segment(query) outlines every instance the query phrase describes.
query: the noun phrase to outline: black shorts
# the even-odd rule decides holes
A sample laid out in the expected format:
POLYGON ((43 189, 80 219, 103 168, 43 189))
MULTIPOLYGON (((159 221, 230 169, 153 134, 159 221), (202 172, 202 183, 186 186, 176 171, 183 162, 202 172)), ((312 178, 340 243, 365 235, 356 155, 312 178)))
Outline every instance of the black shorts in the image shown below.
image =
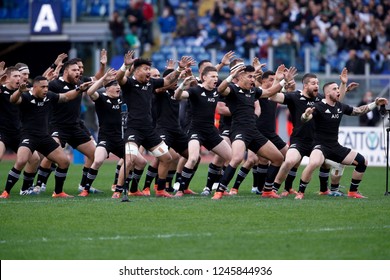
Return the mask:
POLYGON ((162 141, 158 134, 157 134, 155 130, 151 129, 142 129, 128 128, 126 131, 125 136, 126 142, 132 142, 136 143, 140 148, 141 144, 146 150, 149 150, 154 147, 160 144, 162 141))
POLYGON ((271 141, 277 148, 279 150, 283 149, 287 144, 283 140, 280 136, 275 133, 264 133, 263 135, 271 141))
POLYGON ((168 147, 174 149, 177 153, 182 154, 188 149, 188 137, 183 131, 179 130, 171 130, 163 128, 156 128, 157 132, 160 136, 161 139, 166 143, 168 147))
POLYGON ((59 138, 62 147, 65 147, 65 144, 67 144, 71 146, 71 147, 75 149, 80 145, 88 142, 92 140, 91 139, 87 132, 85 131, 84 126, 81 126, 79 122, 77 125, 68 127, 60 127, 50 128, 51 136, 54 137, 59 138))
POLYGON ((254 127, 252 128, 245 127, 241 128, 242 127, 238 128, 233 128, 233 130, 231 130, 230 137, 232 144, 235 140, 239 140, 244 141, 246 148, 254 152, 255 153, 257 153, 262 146, 265 145, 268 140, 258 129, 254 127))
POLYGON ((23 146, 26 147, 30 149, 32 153, 35 151, 37 151, 46 157, 53 151, 59 147, 59 145, 52 137, 48 135, 42 136, 32 136, 27 134, 23 134, 21 140, 19 147, 23 146))
POLYGON ((222 125, 221 123, 218 129, 220 133, 221 136, 225 136, 230 138, 230 130, 231 126, 230 125, 226 125, 222 123, 222 125))
POLYGON ((0 141, 3 142, 6 148, 10 149, 16 153, 18 149, 21 137, 20 133, 8 133, 0 132, 0 141))
POLYGON ((124 158, 124 149, 125 145, 124 144, 124 140, 121 139, 121 137, 116 137, 108 136, 103 134, 99 134, 98 136, 98 140, 97 147, 102 147, 106 149, 108 155, 111 153, 115 155, 120 158, 124 158))
POLYGON ((301 143, 292 143, 294 144, 290 144, 289 149, 296 149, 300 154, 302 158, 305 156, 310 157, 310 155, 313 149, 313 144, 301 143))
POLYGON ((189 140, 199 140, 201 146, 202 144, 207 150, 211 150, 217 146, 217 145, 223 141, 223 138, 220 136, 217 128, 213 126, 214 127, 206 129, 204 128, 200 129, 196 128, 191 128, 188 134, 189 140))
POLYGON ((82 120, 80 120, 79 123, 81 128, 91 137, 92 137, 92 135, 90 131, 86 126, 84 121, 82 120))
POLYGON ((332 147, 321 145, 315 145, 313 149, 317 149, 321 150, 325 158, 336 162, 341 163, 351 151, 351 149, 343 146, 337 143, 337 144, 330 146, 332 147))

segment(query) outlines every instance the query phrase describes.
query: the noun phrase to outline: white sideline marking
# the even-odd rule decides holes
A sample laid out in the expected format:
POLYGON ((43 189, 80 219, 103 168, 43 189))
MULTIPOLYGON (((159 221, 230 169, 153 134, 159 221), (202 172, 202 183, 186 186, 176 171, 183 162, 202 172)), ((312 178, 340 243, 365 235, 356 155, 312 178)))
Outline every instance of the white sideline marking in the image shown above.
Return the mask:
MULTIPOLYGON (((189 233, 183 233, 181 234, 173 233, 171 234, 143 235, 123 236, 119 235, 93 238, 89 237, 82 237, 77 241, 99 241, 122 240, 128 240, 151 239, 165 239, 186 238, 190 237, 195 238, 212 237, 217 234, 211 233, 201 233, 197 234, 189 233)), ((316 229, 295 229, 286 231, 290 233, 303 232, 310 232, 314 233, 321 232, 349 231, 366 230, 376 230, 389 229, 390 225, 383 225, 383 226, 363 228, 353 227, 318 228, 316 229)), ((15 243, 35 243, 58 242, 74 242, 78 239, 73 237, 68 239, 50 239, 43 237, 38 239, 16 240, 0 240, 0 244, 15 243)), ((251 235, 260 234, 260 235, 280 232, 281 231, 269 230, 259 230, 261 231, 243 232, 245 234, 251 235)))

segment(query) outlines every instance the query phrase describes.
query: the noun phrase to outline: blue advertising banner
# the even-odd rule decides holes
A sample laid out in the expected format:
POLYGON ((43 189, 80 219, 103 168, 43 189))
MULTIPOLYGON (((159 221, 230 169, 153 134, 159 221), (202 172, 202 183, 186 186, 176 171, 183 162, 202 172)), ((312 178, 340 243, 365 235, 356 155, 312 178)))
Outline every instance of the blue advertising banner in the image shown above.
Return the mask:
POLYGON ((30 31, 32 35, 40 35, 61 34, 62 32, 61 5, 61 3, 59 2, 43 3, 32 2, 31 27, 31 31, 30 31))

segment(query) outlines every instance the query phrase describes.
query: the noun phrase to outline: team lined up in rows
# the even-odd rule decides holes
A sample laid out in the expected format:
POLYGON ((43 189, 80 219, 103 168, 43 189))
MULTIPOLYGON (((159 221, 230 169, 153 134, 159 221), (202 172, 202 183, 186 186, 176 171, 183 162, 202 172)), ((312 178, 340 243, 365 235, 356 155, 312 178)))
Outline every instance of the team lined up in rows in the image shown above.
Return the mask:
POLYGON ((353 107, 340 102, 346 92, 357 85, 352 83, 347 88, 347 69, 342 70, 340 88, 336 82, 326 83, 323 87, 324 96, 319 95, 319 82, 316 75, 309 73, 304 75, 302 80, 303 90, 296 90, 295 78, 297 69, 280 65, 276 71, 262 71, 263 66, 256 58, 251 65, 244 65, 242 60, 234 57, 234 52, 227 52, 218 66, 213 66, 210 61, 202 61, 198 63, 199 77, 195 78, 190 68, 196 63, 191 56, 181 57, 176 70, 171 60, 161 79, 157 69, 152 69, 150 61, 134 57, 134 51, 126 52, 122 68, 105 71, 107 57, 104 49, 101 54, 101 68, 94 78, 84 78, 82 60, 71 59, 64 63, 62 76, 58 77, 60 65, 67 56, 62 54, 44 75, 34 78, 31 89, 21 78, 22 68, 8 67, 5 71, 1 63, 2 85, 0 95, 0 155, 4 155, 5 146, 17 151, 17 159, 7 178, 5 189, 0 198, 8 198, 24 167, 24 181, 20 194, 30 194, 43 191, 52 167, 55 171, 55 189, 52 197, 71 197, 62 190, 70 162, 62 148, 67 143, 87 156, 79 189, 79 196, 87 196, 92 192, 99 192, 92 185, 104 160, 112 153, 123 159, 117 167, 113 198, 119 198, 123 192, 136 196, 150 196, 151 181, 156 180, 155 195, 159 197, 180 197, 187 194, 196 194, 188 187, 200 161, 200 146, 214 152, 215 156, 209 166, 206 185, 201 195, 211 195, 213 183, 218 185, 212 199, 218 199, 230 195, 237 195, 240 185, 252 167, 254 171, 254 192, 261 193, 261 197, 272 198, 294 194, 296 199, 302 199, 314 170, 320 168, 320 194, 337 196, 344 195, 338 190, 339 177, 332 177, 331 190, 327 189, 330 166, 338 163, 355 166, 347 196, 357 198, 365 198, 357 190, 367 165, 363 156, 357 152, 341 146, 338 142, 338 130, 342 115, 360 115, 389 102, 384 98, 378 98, 371 104, 353 107), (81 92, 86 92, 94 102, 99 121, 98 144, 94 143, 80 119, 81 92), (291 114, 294 127, 289 146, 275 133, 275 117, 277 103, 286 104, 291 114), (141 147, 149 151, 156 158, 149 164, 143 191, 138 190, 138 183, 147 162, 140 151, 141 147), (298 192, 291 188, 303 156, 311 157, 302 174, 298 192), (179 113, 181 99, 188 99, 188 123, 184 129, 180 126, 179 113), (173 189, 166 186, 176 171, 179 187, 175 195, 168 193, 173 189), (224 81, 218 80, 218 71, 228 64, 230 68, 230 74, 224 81), (120 108, 125 103, 128 109, 125 132, 120 108), (215 109, 224 117, 218 130, 214 124, 215 109), (228 186, 242 163, 233 187, 228 192, 228 186), (279 196, 278 191, 284 181, 284 190, 279 196), (38 171, 37 181, 34 188, 32 183, 38 171), (132 178, 132 183, 129 191, 129 183, 132 178))

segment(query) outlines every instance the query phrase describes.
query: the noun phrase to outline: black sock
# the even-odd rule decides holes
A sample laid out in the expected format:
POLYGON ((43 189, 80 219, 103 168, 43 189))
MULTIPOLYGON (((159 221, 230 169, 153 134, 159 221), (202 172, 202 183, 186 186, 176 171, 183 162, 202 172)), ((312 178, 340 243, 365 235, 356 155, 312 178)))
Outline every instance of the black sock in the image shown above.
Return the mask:
POLYGON ((189 183, 191 179, 193 174, 194 174, 194 170, 189 168, 184 167, 181 176, 181 181, 179 189, 179 191, 183 191, 187 189, 188 189, 189 183))
POLYGON ((9 194, 12 188, 16 183, 19 179, 21 171, 18 170, 13 167, 9 172, 8 175, 6 183, 5 189, 9 194))
POLYGON ((353 179, 352 178, 350 186, 350 190, 348 191, 353 192, 359 191, 358 190, 359 185, 361 181, 362 180, 353 179))
POLYGON ((68 168, 64 169, 57 167, 55 171, 55 193, 58 194, 62 192, 63 192, 63 187, 67 174, 68 168))
POLYGON ((22 191, 24 191, 30 188, 33 184, 35 175, 36 175, 36 172, 32 173, 29 173, 24 171, 23 174, 24 179, 23 180, 22 191))
POLYGON ((331 191, 339 191, 339 184, 331 184, 331 191))
POLYGON ((249 172, 249 169, 245 168, 246 167, 241 167, 237 174, 235 182, 233 188, 237 189, 238 190, 242 182, 245 178, 249 172))
POLYGON ((85 187, 84 189, 88 191, 89 191, 92 184, 96 178, 98 173, 98 170, 97 170, 90 168, 87 174, 87 178, 86 180, 85 187))
POLYGON ((113 185, 116 185, 118 181, 119 173, 120 173, 121 165, 117 165, 116 168, 115 172, 113 185))
POLYGON ((153 181, 157 176, 158 172, 158 169, 153 167, 149 165, 147 170, 145 180, 143 189, 147 188, 151 188, 150 187, 153 181))
POLYGON ((275 166, 271 164, 268 168, 267 174, 266 181, 264 185, 264 191, 272 191, 273 189, 274 181, 278 172, 280 168, 280 166, 275 166))
POLYGON ((222 177, 220 181, 220 183, 217 189, 218 192, 222 192, 225 191, 228 185, 234 176, 236 169, 229 164, 226 168, 222 177))
POLYGON ((281 185, 278 183, 274 182, 273 187, 273 189, 277 192, 279 189, 281 185))
POLYGON ((181 173, 179 173, 177 172, 175 176, 175 183, 178 183, 176 182, 180 183, 181 181, 181 173))
POLYGON ((84 166, 82 170, 82 177, 80 183, 81 186, 84 187, 86 182, 87 176, 87 174, 89 170, 90 169, 84 166))
POLYGON ((305 182, 301 180, 300 179, 299 192, 304 193, 308 184, 308 182, 305 182))
POLYGON ((266 165, 260 164, 257 166, 258 176, 258 189, 260 192, 263 191, 263 190, 265 183, 267 175, 269 165, 266 165))
POLYGON ((321 192, 325 192, 328 190, 328 186, 329 172, 331 170, 326 168, 320 167, 319 174, 320 186, 320 190, 321 192))
POLYGON ((133 172, 132 182, 131 185, 130 192, 137 192, 138 188, 139 182, 142 176, 144 170, 134 169, 133 172))
POLYGON ((166 187, 167 191, 173 191, 172 182, 176 172, 175 170, 169 170, 166 178, 166 187))
POLYGON ((165 190, 166 180, 167 179, 164 179, 158 178, 157 183, 157 190, 160 191, 165 190))
POLYGON ((43 168, 44 167, 40 167, 38 168, 36 186, 37 186, 41 187, 42 183, 45 184, 47 184, 48 179, 52 171, 51 169, 43 168))
POLYGON ((213 164, 214 163, 210 163, 208 169, 207 179, 206 186, 209 190, 211 190, 214 183, 218 182, 218 181, 220 178, 221 174, 221 170, 222 168, 213 164))
POLYGON ((133 171, 130 171, 128 176, 127 177, 123 186, 124 189, 129 190, 129 186, 131 181, 132 181, 133 175, 133 171))
POLYGON ((295 180, 297 172, 297 168, 295 167, 293 167, 289 172, 287 177, 285 181, 285 184, 284 189, 288 191, 291 189, 292 189, 293 185, 293 181, 295 180))
POLYGON ((122 193, 123 191, 123 186, 119 185, 116 185, 116 187, 115 192, 119 192, 122 193))

